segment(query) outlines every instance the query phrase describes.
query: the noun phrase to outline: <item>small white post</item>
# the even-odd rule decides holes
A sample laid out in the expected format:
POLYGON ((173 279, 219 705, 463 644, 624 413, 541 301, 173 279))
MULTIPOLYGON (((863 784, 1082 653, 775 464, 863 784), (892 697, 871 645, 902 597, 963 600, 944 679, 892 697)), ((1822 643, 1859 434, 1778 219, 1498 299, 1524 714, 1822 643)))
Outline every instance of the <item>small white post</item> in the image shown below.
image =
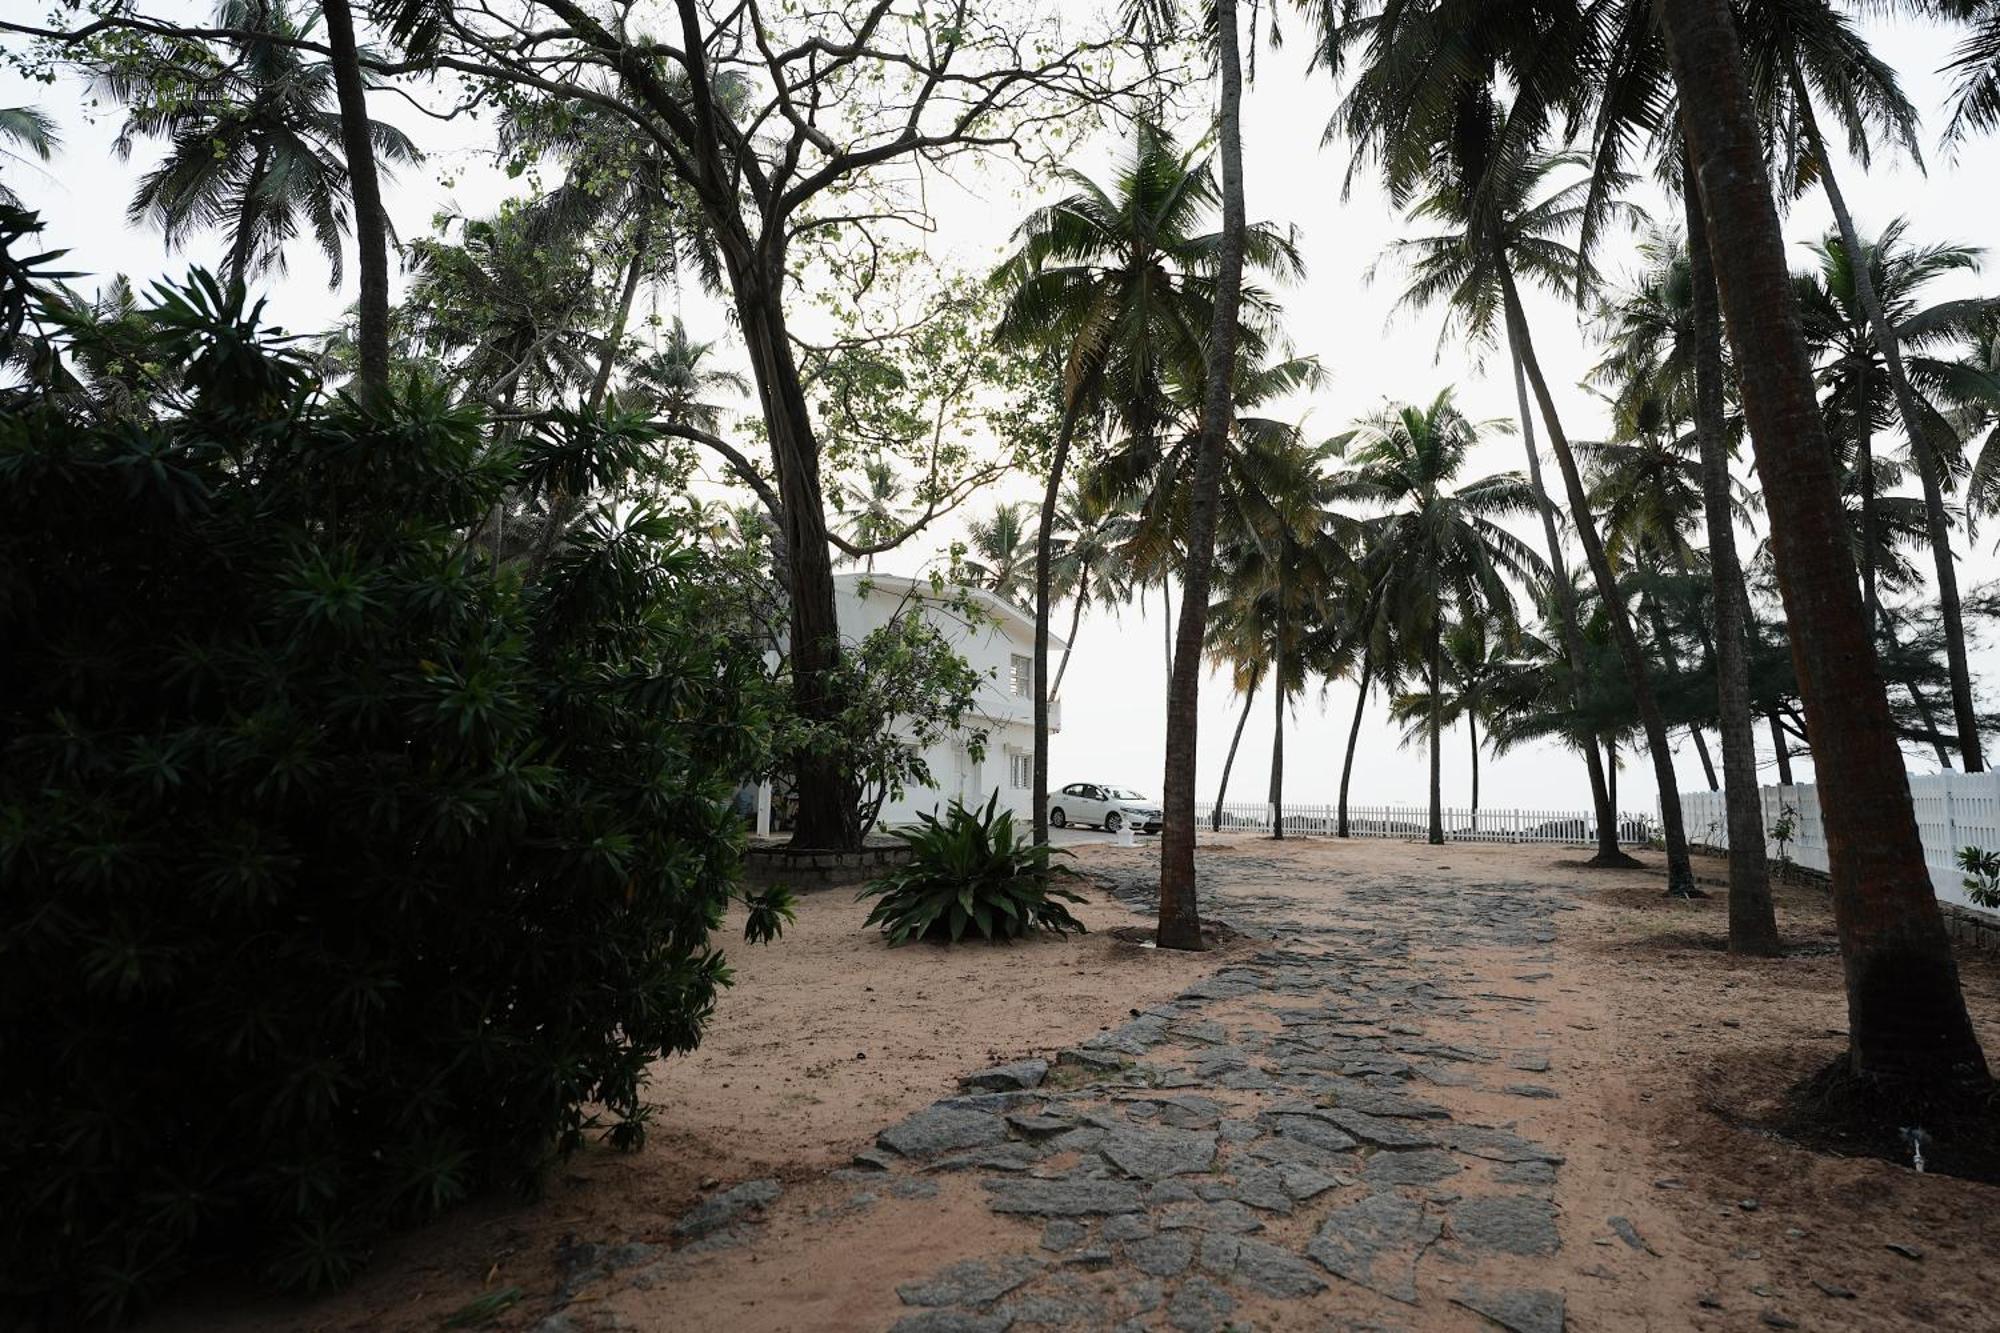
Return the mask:
POLYGON ((756 818, 756 833, 760 836, 767 836, 771 835, 772 811, 772 793, 771 784, 767 781, 760 784, 758 790, 756 818))

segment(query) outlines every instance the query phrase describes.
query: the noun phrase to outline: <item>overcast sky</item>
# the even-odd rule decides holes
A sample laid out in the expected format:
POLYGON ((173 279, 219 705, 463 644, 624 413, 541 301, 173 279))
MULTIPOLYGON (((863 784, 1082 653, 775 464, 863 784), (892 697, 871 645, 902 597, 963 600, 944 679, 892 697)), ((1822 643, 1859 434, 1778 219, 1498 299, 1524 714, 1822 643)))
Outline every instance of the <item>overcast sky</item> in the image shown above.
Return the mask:
MULTIPOLYGON (((1329 385, 1292 407, 1317 439, 1390 401, 1424 401, 1449 384, 1472 419, 1513 419, 1515 393, 1501 357, 1482 367, 1460 351, 1436 360, 1438 324, 1429 314, 1390 315, 1398 286, 1392 271, 1371 285, 1365 273, 1404 228, 1364 172, 1343 201, 1346 150, 1319 144, 1335 95, 1323 79, 1306 77, 1300 43, 1262 53, 1245 105, 1246 181, 1250 218, 1297 226, 1308 267, 1306 280, 1282 293, 1291 338, 1330 371, 1329 385)), ((37 104, 58 117, 66 148, 46 172, 7 164, 8 182, 46 217, 52 244, 70 247, 69 266, 95 274, 127 273, 136 279, 181 273, 191 260, 214 264, 221 238, 200 239, 186 255, 167 256, 156 234, 124 225, 124 205, 149 153, 122 164, 110 152, 118 117, 77 85, 32 86, 0 73, 0 105, 37 104)), ((1163 759, 1165 623, 1157 592, 1144 605, 1086 617, 1064 687, 1062 730, 1053 750, 1052 781, 1095 779, 1156 792, 1163 759)), ((1864 236, 1901 213, 1914 218, 1911 240, 1987 243, 2000 210, 2000 143, 1975 139, 1953 164, 1934 154, 1928 175, 1905 163, 1879 162, 1868 178, 1852 165, 1842 177, 1864 236)), ((440 210, 485 211, 505 196, 510 183, 482 158, 486 127, 428 121, 395 96, 376 95, 375 113, 402 125, 432 156, 391 184, 386 201, 400 236, 423 236, 440 210)), ((942 268, 984 270, 1001 251, 1015 222, 1039 198, 1031 184, 989 172, 970 190, 933 182, 939 229, 925 244, 942 268)), ((1309 690, 1288 722, 1286 791, 1290 801, 1332 802, 1355 692, 1345 681, 1309 690)), ((1538 298, 1529 309, 1539 350, 1571 435, 1588 439, 1604 432, 1604 412, 1579 382, 1597 355, 1571 304, 1538 298)), ((1486 758, 1481 773, 1484 806, 1546 809, 1588 805, 1581 760, 1550 745, 1486 758)), ((1383 720, 1378 700, 1361 733, 1354 799, 1359 805, 1424 800, 1428 763, 1383 720)), ((1878 51, 1900 70, 1934 137, 1948 85, 1933 72, 1948 60, 1950 35, 1914 23, 1871 20, 1866 25, 1878 51)), ((274 317, 296 331, 318 331, 336 321, 353 290, 330 292, 316 250, 295 245, 288 274, 271 279, 274 317)), ((1213 793, 1240 703, 1219 676, 1203 684, 1200 792, 1213 793)), ((1229 794, 1238 801, 1260 801, 1266 788, 1273 724, 1269 699, 1260 699, 1246 727, 1229 794)), ((683 314, 697 336, 733 340, 724 311, 694 291, 663 290, 651 298, 659 315, 683 314)), ((1474 455, 1468 476, 1523 466, 1519 436, 1494 432, 1474 455)), ((1652 771, 1642 756, 1629 756, 1620 779, 1622 808, 1650 811, 1656 798, 1652 771)), ((929 539, 877 561, 883 571, 915 573, 963 526, 954 520, 929 539)), ((1445 737, 1446 804, 1464 804, 1470 766, 1463 732, 1445 737)), ((1787 218, 1788 235, 1801 246, 1826 232, 1831 218, 1815 195, 1787 218)), ((986 512, 1000 500, 1039 497, 1040 482, 1016 476, 974 499, 966 513, 986 512)), ((1072 165, 1103 180, 1121 149, 1107 139, 1081 149, 1072 165)), ((1703 786, 1699 763, 1684 734, 1676 734, 1681 786, 1703 786)), ((1616 279, 1637 263, 1628 239, 1607 246, 1602 265, 1616 279)), ((1961 586, 1994 576, 1991 548, 1983 545, 1961 569, 1961 586)), ((2000 282, 1985 276, 1936 285, 1933 299, 1994 289, 2000 282)), ((1640 199, 1661 221, 1677 221, 1680 206, 1647 188, 1640 199)), ((1996 663, 1984 650, 1974 657, 1975 674, 1996 663)), ((1542 538, 1530 521, 1519 529, 1539 549, 1542 538)), ((1929 771, 1928 758, 1912 754, 1912 770, 1929 771)))

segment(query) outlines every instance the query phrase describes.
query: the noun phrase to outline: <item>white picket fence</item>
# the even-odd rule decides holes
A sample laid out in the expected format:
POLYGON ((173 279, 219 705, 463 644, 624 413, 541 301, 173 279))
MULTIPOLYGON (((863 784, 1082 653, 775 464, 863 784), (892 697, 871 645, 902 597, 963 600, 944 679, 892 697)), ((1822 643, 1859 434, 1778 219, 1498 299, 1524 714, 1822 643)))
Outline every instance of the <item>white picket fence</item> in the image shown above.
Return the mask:
MULTIPOLYGON (((1480 809, 1445 807, 1442 813, 1447 840, 1468 842, 1594 845, 1597 837, 1594 813, 1576 810, 1480 809)), ((1367 806, 1349 805, 1349 836, 1370 838, 1423 839, 1428 832, 1428 806, 1394 805, 1367 806)), ((1337 808, 1331 805, 1285 803, 1281 808, 1287 835, 1332 836, 1338 827, 1337 808)), ((1267 803, 1225 803, 1222 808, 1221 830, 1270 833, 1275 808, 1267 803)), ((1626 844, 1646 844, 1657 835, 1657 821, 1652 815, 1628 814, 1619 816, 1619 840, 1626 844)), ((1215 807, 1212 799, 1198 807, 1199 827, 1209 828, 1215 807)))
MULTIPOLYGON (((1940 901, 1971 906, 1962 888, 1962 873, 1954 864, 1958 850, 1968 845, 2000 850, 2000 772, 1973 774, 1942 772, 1908 778, 1932 883, 1940 901)), ((1787 806, 1795 809, 1795 831, 1785 850, 1792 862, 1824 873, 1829 867, 1826 842, 1816 787, 1810 784, 1759 787, 1769 856, 1776 858, 1780 848, 1769 836, 1787 806)), ((1723 794, 1704 790, 1681 793, 1684 823, 1691 842, 1726 849, 1728 845, 1727 818, 1723 794)))

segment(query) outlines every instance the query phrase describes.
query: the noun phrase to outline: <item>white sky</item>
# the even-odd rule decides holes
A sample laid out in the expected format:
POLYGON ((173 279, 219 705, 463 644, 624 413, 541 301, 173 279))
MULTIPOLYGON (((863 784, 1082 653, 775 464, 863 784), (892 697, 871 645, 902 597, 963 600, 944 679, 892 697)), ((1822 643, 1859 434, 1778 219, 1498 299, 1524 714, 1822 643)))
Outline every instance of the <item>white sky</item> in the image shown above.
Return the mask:
MULTIPOLYGON (((1363 274, 1404 229, 1365 173, 1343 202, 1346 149, 1319 147, 1335 92, 1303 72, 1303 45, 1295 40, 1283 52, 1262 51, 1245 106, 1246 184, 1251 218, 1297 225, 1308 267, 1306 280, 1282 293, 1292 340, 1331 372, 1329 385, 1295 407, 1318 438, 1389 401, 1423 401, 1452 383, 1469 418, 1512 420, 1516 400, 1501 357, 1484 369, 1456 356, 1436 363, 1437 322, 1429 315, 1390 316, 1398 285, 1392 273, 1371 286, 1363 274)), ((156 234, 124 226, 124 204, 148 154, 120 164, 109 150, 118 117, 73 83, 41 88, 0 73, 0 106, 34 103, 58 116, 66 147, 46 173, 9 165, 9 183, 46 217, 51 244, 70 247, 69 267, 142 279, 182 273, 190 262, 215 263, 221 239, 200 240, 187 255, 167 256, 156 234)), ((1143 606, 1086 616, 1064 686, 1063 728, 1053 751, 1053 783, 1089 778, 1157 792, 1164 740, 1164 622, 1157 592, 1143 606)), ((1985 243, 2000 205, 1995 142, 1974 140, 1951 165, 1935 154, 1927 176, 1906 164, 1879 164, 1867 179, 1852 165, 1842 179, 1864 236, 1901 213, 1916 218, 1911 240, 1985 243)), ((377 95, 374 112, 403 126, 432 156, 389 186, 386 201, 401 236, 424 235, 440 209, 488 210, 510 185, 480 157, 483 126, 430 122, 394 96, 377 95)), ((940 182, 932 194, 941 225, 927 247, 943 266, 984 270, 1001 251, 1014 224, 1039 197, 1014 178, 985 178, 983 198, 940 182)), ((1287 798, 1332 802, 1355 691, 1338 681, 1299 700, 1287 733, 1287 798)), ((1576 384, 1597 357, 1568 302, 1530 298, 1538 348, 1572 436, 1591 439, 1606 428, 1596 399, 1576 384)), ((1580 808, 1589 802, 1580 759, 1551 745, 1482 762, 1485 807, 1580 808)), ((1401 749, 1377 699, 1362 730, 1353 795, 1356 804, 1423 801, 1429 769, 1422 751, 1401 749)), ((1933 73, 1949 58, 1950 34, 1923 25, 1872 19, 1865 23, 1879 53, 1897 67, 1930 128, 1940 127, 1947 82, 1933 73)), ((309 243, 295 246, 288 275, 272 280, 273 317, 296 331, 317 331, 335 321, 353 291, 328 292, 323 261, 309 243)), ((1240 703, 1220 676, 1203 684, 1199 791, 1211 798, 1240 703)), ((913 573, 962 530, 962 518, 1002 500, 1039 497, 1040 482, 1016 475, 990 489, 929 539, 877 560, 884 572, 913 573)), ((1267 697, 1249 718, 1229 790, 1238 801, 1262 801, 1266 788, 1273 723, 1267 697)), ((655 294, 659 314, 682 313, 696 336, 732 341, 723 310, 691 291, 655 294)), ((1653 808, 1653 771, 1642 755, 1630 755, 1619 779, 1623 809, 1653 808)), ((1444 741, 1446 804, 1465 803, 1470 765, 1462 731, 1444 741)), ((1472 458, 1468 476, 1523 466, 1518 436, 1491 437, 1472 458)), ((1788 218, 1787 233, 1800 245, 1825 233, 1831 218, 1815 195, 1788 218)), ((1079 151, 1074 166, 1105 180, 1121 146, 1107 139, 1079 151)), ((1962 587, 1993 577, 1997 566, 1988 548, 1961 566, 1962 587)), ((1704 786, 1693 748, 1677 733, 1680 785, 1704 786)), ((1637 263, 1627 241, 1607 246, 1602 267, 1616 279, 1637 263)), ((1640 196, 1657 221, 1677 223, 1679 204, 1647 188, 1640 196)), ((1937 284, 1932 299, 1980 291, 1977 278, 1937 284)), ((1532 520, 1519 529, 1539 550, 1542 536, 1532 520)), ((1974 657, 1975 674, 1996 660, 1984 650, 1974 657)), ((1912 755, 1912 769, 1928 771, 1928 756, 1912 755)), ((1765 749, 1765 781, 1776 780, 1765 749)))

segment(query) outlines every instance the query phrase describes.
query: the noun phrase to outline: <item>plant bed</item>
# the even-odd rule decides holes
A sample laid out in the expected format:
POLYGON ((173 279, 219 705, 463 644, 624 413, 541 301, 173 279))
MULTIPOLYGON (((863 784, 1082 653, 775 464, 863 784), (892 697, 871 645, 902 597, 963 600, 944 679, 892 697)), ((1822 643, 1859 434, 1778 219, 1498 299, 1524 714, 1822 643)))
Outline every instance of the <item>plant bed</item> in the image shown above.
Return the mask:
POLYGON ((862 848, 845 850, 800 848, 787 843, 752 842, 744 854, 743 877, 746 884, 757 886, 781 885, 802 890, 852 886, 864 883, 889 869, 909 864, 911 852, 907 844, 892 837, 872 834, 862 848))

